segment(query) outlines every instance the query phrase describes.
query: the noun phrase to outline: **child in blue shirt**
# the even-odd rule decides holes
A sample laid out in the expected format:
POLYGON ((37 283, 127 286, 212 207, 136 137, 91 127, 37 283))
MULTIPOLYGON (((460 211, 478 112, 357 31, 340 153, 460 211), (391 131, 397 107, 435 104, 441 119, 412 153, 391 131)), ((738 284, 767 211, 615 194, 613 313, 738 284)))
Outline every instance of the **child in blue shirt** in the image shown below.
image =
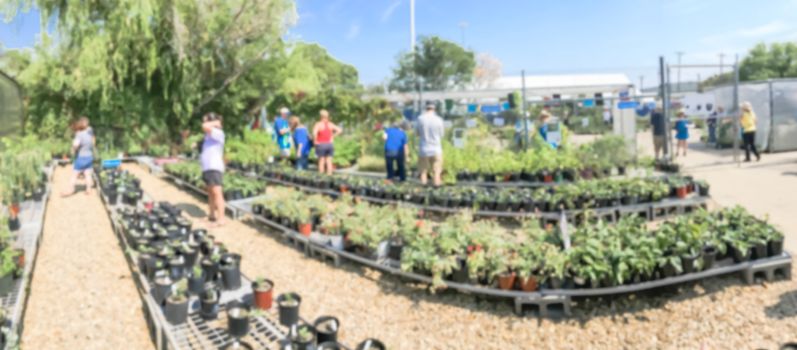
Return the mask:
POLYGON ((688 126, 689 121, 686 119, 686 115, 682 110, 678 114, 678 119, 675 124, 676 133, 677 147, 675 154, 677 157, 679 149, 680 151, 681 149, 685 158, 687 151, 687 141, 689 137, 689 133, 688 126))
POLYGON ((300 121, 298 117, 294 116, 290 118, 289 123, 293 139, 293 143, 296 149, 296 170, 306 170, 308 166, 308 159, 312 146, 307 129, 300 121))

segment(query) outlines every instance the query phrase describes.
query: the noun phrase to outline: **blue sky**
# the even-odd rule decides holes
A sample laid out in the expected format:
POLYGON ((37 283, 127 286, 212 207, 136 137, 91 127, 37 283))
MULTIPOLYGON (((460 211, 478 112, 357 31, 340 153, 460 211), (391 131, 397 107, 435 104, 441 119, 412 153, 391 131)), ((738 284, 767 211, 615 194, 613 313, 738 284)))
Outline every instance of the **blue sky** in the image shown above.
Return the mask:
MULTIPOLYGON (((460 23, 467 22, 464 35, 465 46, 477 52, 487 52, 502 61, 504 75, 519 75, 522 68, 529 74, 555 74, 605 72, 627 73, 634 82, 643 74, 646 86, 657 81, 656 73, 657 57, 662 54, 675 63, 677 51, 684 51, 683 61, 691 63, 717 63, 719 52, 726 53, 726 63, 737 53, 741 55, 758 42, 797 40, 797 0, 675 0, 547 1, 513 0, 492 1, 478 0, 416 0, 416 35, 436 35, 458 42, 463 41, 460 23)), ((358 68, 363 84, 380 83, 390 76, 397 53, 409 48, 409 0, 297 0, 298 23, 288 33, 287 38, 321 43, 333 56, 358 68)), ((11 23, 0 23, 0 40, 4 47, 27 47, 35 42, 39 28, 38 12, 19 15, 11 23)), ((682 80, 694 79, 698 73, 704 77, 717 70, 683 71, 682 80)))

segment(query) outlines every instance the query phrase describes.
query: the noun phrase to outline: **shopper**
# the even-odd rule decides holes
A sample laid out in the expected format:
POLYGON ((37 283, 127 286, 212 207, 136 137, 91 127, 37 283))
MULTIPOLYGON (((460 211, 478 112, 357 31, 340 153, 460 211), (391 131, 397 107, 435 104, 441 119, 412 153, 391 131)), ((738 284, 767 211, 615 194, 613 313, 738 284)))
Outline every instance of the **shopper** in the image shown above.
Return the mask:
POLYGON ((299 117, 294 116, 289 119, 290 128, 293 138, 293 142, 296 154, 296 170, 306 170, 308 167, 308 159, 312 146, 307 128, 300 121, 299 117))
POLYGON ((72 151, 74 154, 73 173, 69 183, 70 188, 62 193, 63 198, 75 194, 77 182, 81 174, 85 179, 86 188, 85 192, 88 196, 92 193, 92 189, 94 185, 93 180, 93 166, 95 146, 95 139, 93 131, 89 124, 89 119, 83 115, 73 126, 75 132, 75 137, 72 144, 72 151))
POLYGON ((387 175, 387 180, 394 180, 397 176, 400 182, 406 181, 406 172, 405 165, 409 150, 408 149, 407 136, 401 126, 402 121, 396 121, 394 124, 384 129, 383 136, 385 143, 384 147, 387 175))
POLYGON ((545 142, 548 143, 548 137, 547 139, 548 131, 548 122, 551 118, 551 114, 546 110, 542 110, 540 114, 539 119, 538 133, 545 142))
POLYGON ((682 151, 682 154, 685 158, 687 151, 687 141, 689 137, 688 120, 686 116, 685 112, 681 111, 678 114, 678 119, 675 124, 676 133, 677 145, 675 156, 678 156, 679 150, 682 151))
POLYGON ((657 102, 656 108, 651 114, 651 124, 652 130, 655 159, 660 159, 660 154, 664 155, 668 154, 665 148, 666 134, 666 120, 663 112, 661 103, 657 102))
POLYGON ((282 160, 287 159, 290 155, 291 144, 290 143, 290 130, 288 120, 290 113, 289 108, 282 107, 280 110, 280 114, 275 118, 273 128, 274 126, 274 133, 279 149, 279 155, 282 160))
POLYGON ((750 153, 751 149, 757 160, 760 161, 761 157, 756 147, 755 142, 756 126, 757 118, 753 110, 750 102, 746 101, 742 103, 741 108, 742 113, 740 118, 740 122, 743 132, 743 141, 746 157, 744 162, 751 162, 750 153))
POLYGON ((319 112, 320 120, 313 126, 313 135, 316 151, 316 155, 318 158, 318 168, 320 173, 332 174, 334 170, 333 165, 334 147, 333 145, 334 137, 341 133, 341 128, 331 122, 329 114, 327 110, 323 109, 319 112))
POLYGON ((421 183, 425 185, 427 182, 428 173, 431 171, 433 175, 433 183, 436 187, 441 185, 442 181, 441 177, 443 168, 443 156, 442 143, 444 135, 444 124, 443 120, 435 111, 435 105, 432 101, 426 104, 426 110, 418 119, 416 129, 420 145, 418 161, 421 183))
POLYGON ((708 129, 708 144, 717 143, 717 135, 716 133, 718 120, 723 112, 723 107, 719 107, 713 111, 706 120, 706 124, 708 129))
POLYGON ((200 160, 202 171, 202 177, 206 185, 206 189, 208 196, 208 203, 209 209, 208 220, 211 226, 222 226, 225 222, 225 201, 223 193, 223 175, 225 168, 223 157, 224 151, 225 135, 222 128, 222 116, 212 112, 203 116, 203 120, 202 129, 205 134, 201 151, 200 160))

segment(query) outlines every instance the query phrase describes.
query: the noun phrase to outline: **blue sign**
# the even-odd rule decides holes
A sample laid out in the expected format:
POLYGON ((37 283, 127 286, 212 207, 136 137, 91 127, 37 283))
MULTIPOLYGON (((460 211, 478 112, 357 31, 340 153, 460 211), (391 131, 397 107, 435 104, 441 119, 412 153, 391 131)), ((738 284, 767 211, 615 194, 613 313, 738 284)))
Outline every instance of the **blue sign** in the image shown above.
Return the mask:
POLYGON ((508 102, 504 102, 502 105, 502 110, 507 111, 505 110, 510 110, 510 103, 508 102))
POLYGON ((482 105, 481 108, 481 112, 484 113, 488 114, 493 113, 500 113, 501 111, 501 105, 482 105))
POLYGON ((596 104, 595 103, 594 99, 584 99, 582 103, 583 107, 592 107, 596 104))
POLYGON ((467 107, 467 112, 470 113, 476 113, 478 109, 478 105, 476 104, 468 104, 467 107))
POLYGON ((638 102, 636 101, 624 101, 618 103, 618 109, 633 109, 637 107, 638 106, 638 102))

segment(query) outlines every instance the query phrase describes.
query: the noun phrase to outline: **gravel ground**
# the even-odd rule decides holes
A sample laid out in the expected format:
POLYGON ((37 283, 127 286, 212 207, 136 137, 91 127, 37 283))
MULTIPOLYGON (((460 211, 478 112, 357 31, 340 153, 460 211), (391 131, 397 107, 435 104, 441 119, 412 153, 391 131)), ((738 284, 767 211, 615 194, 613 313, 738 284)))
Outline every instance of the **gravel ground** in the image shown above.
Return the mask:
MULTIPOLYGON (((340 269, 308 257, 278 241, 263 229, 240 222, 230 221, 226 227, 210 231, 232 250, 243 254, 242 269, 250 277, 264 276, 274 280, 276 292, 296 291, 303 297, 302 314, 307 320, 322 315, 334 315, 342 321, 340 337, 346 343, 352 345, 367 337, 382 339, 391 349, 732 349, 774 349, 788 341, 797 341, 797 284, 794 280, 746 286, 737 277, 729 277, 681 287, 677 290, 613 299, 584 301, 575 307, 573 318, 554 320, 515 316, 509 303, 478 300, 472 296, 451 293, 429 294, 423 287, 404 283, 396 278, 350 264, 343 264, 340 269)), ((129 167, 141 179, 144 190, 157 199, 204 209, 204 202, 138 167, 129 167)))
POLYGON ((25 349, 153 349, 142 310, 142 304, 121 249, 113 233, 110 222, 98 195, 87 196, 82 192, 68 198, 61 198, 59 194, 67 185, 72 169, 59 167, 54 174, 53 193, 48 204, 40 250, 36 261, 24 323, 21 346, 25 349))

